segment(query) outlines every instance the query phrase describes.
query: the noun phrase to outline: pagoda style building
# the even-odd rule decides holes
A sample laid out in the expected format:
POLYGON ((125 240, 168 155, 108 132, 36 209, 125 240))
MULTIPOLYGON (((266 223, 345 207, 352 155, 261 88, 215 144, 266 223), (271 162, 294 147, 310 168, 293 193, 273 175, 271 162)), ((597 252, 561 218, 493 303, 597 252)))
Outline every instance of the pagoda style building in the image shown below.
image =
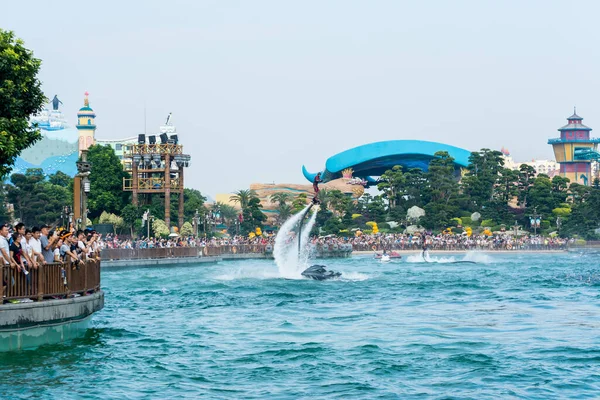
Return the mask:
POLYGON ((79 134, 79 143, 78 147, 80 157, 83 150, 86 150, 90 147, 95 144, 95 134, 96 128, 95 119, 96 115, 93 109, 89 105, 89 93, 85 91, 84 106, 80 108, 77 114, 78 122, 76 126, 79 134))
POLYGON ((592 162, 598 162, 600 155, 598 151, 598 143, 600 143, 600 139, 590 137, 590 132, 592 129, 582 124, 583 118, 577 115, 574 110, 574 114, 568 118, 568 124, 559 129, 560 137, 548 141, 553 147, 556 161, 560 164, 560 175, 569 179, 571 183, 577 183, 585 185, 589 185, 593 182, 592 171, 592 162))

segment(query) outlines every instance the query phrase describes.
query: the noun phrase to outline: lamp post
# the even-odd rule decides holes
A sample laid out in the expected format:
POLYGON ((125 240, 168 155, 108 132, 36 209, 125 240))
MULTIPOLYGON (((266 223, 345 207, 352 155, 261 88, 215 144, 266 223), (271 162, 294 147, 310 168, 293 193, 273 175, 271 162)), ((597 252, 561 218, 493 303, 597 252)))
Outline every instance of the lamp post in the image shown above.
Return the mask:
POLYGON ((211 216, 211 224, 213 225, 213 229, 212 227, 211 232, 216 228, 216 226, 220 220, 220 208, 217 204, 216 207, 212 209, 211 216))
POLYGON ((150 228, 152 221, 154 218, 154 216, 148 214, 147 217, 147 239, 150 239, 150 228))
POLYGON ((61 224, 64 228, 65 226, 65 220, 69 219, 69 223, 70 221, 70 216, 71 210, 70 206, 66 205, 62 208, 61 215, 61 224))
POLYGON ((517 238, 518 234, 519 225, 518 224, 516 220, 515 219, 515 223, 512 227, 514 230, 515 239, 517 238))
POLYGON ((560 216, 558 216, 556 220, 557 230, 558 233, 560 231, 561 223, 562 225, 562 220, 560 216))
POLYGON ((530 224, 534 229, 534 235, 537 235, 537 230, 541 225, 541 221, 542 215, 538 214, 537 211, 537 207, 534 207, 534 211, 532 215, 530 215, 530 224))
POLYGON ((195 212, 193 219, 194 225, 194 234, 196 238, 198 236, 198 232, 199 214, 198 209, 196 209, 195 212))

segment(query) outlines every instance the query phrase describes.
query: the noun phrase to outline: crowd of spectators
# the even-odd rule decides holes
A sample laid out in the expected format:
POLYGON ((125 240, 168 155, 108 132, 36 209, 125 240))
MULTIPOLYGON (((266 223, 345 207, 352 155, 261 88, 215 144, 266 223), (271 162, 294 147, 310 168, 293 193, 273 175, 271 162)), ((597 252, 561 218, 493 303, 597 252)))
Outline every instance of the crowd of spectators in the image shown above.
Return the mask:
POLYGON ((99 241, 100 249, 106 248, 113 249, 134 249, 157 248, 190 247, 208 247, 250 245, 265 245, 274 243, 275 236, 259 236, 252 238, 238 235, 225 238, 218 238, 214 237, 210 238, 188 236, 190 237, 156 238, 145 238, 137 239, 121 238, 117 235, 108 234, 106 237, 99 241))
POLYGON ((72 228, 68 230, 51 229, 49 225, 27 228, 22 222, 13 226, 6 224, 0 226, 0 261, 4 267, 16 270, 26 275, 33 269, 38 269, 40 265, 51 263, 71 264, 74 268, 79 268, 80 264, 87 261, 98 262, 100 248, 99 244, 101 235, 92 230, 76 230, 72 228))
MULTIPOLYGON (((382 250, 420 250, 425 246, 431 250, 466 250, 556 250, 566 249, 575 240, 569 239, 544 237, 537 235, 514 236, 509 234, 489 235, 454 235, 440 234, 436 235, 420 234, 379 234, 377 235, 364 235, 349 239, 344 243, 350 243, 355 251, 382 250)), ((338 242, 339 238, 320 238, 317 243, 326 243, 330 241, 338 242)))
MULTIPOLYGON (((570 239, 544 237, 537 235, 527 235, 515 237, 509 234, 487 236, 483 235, 472 235, 474 236, 440 234, 436 235, 422 234, 382 234, 366 234, 356 237, 341 237, 332 235, 309 238, 309 242, 314 245, 351 244, 354 251, 407 250, 421 250, 425 244, 429 250, 555 250, 565 249, 575 241, 570 239)), ((136 240, 122 239, 115 235, 108 235, 103 239, 99 241, 100 248, 114 248, 129 249, 187 247, 207 247, 253 245, 273 245, 275 241, 275 235, 263 236, 251 238, 244 236, 235 236, 223 238, 185 237, 178 237, 166 239, 154 238, 144 238, 136 240)))

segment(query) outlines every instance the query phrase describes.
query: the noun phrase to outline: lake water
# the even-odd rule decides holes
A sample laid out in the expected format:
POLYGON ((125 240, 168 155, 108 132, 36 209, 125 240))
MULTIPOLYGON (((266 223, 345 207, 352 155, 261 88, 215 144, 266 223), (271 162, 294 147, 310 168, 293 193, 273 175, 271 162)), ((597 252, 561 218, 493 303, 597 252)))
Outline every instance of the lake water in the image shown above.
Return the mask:
POLYGON ((103 270, 103 286, 106 293, 106 308, 93 317, 92 327, 83 338, 63 344, 14 353, 0 354, 0 398, 146 399, 153 398, 283 399, 312 398, 334 399, 457 398, 489 399, 508 398, 599 398, 600 387, 600 254, 469 254, 466 259, 477 263, 449 263, 465 256, 431 256, 440 263, 424 263, 419 256, 383 264, 366 256, 320 262, 343 273, 342 279, 324 282, 280 279, 273 260, 223 262, 212 265, 103 270))

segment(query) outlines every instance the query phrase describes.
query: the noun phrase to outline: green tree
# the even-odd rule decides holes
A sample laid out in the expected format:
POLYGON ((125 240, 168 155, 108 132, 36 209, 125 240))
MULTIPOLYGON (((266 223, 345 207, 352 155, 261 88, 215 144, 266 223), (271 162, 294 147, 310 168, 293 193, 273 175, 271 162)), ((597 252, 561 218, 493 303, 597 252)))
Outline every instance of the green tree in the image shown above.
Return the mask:
POLYGON ((279 192, 272 194, 270 197, 271 202, 276 203, 280 204, 278 205, 280 206, 287 203, 291 198, 291 194, 286 192, 279 192))
POLYGON ((536 207, 538 212, 545 216, 550 216, 552 210, 559 207, 559 206, 566 201, 568 184, 569 180, 562 177, 555 177, 551 180, 547 175, 541 174, 534 179, 534 182, 529 192, 529 201, 530 207, 536 207))
POLYGON ((424 192, 424 199, 426 203, 424 207, 426 214, 420 221, 423 226, 430 229, 439 228, 446 228, 450 223, 450 219, 454 217, 458 210, 456 204, 459 197, 459 191, 458 180, 455 174, 454 165, 454 159, 445 151, 435 152, 435 157, 430 161, 428 171, 425 175, 427 182, 424 192))
POLYGON ((406 178, 403 173, 401 165, 396 165, 390 170, 386 170, 381 176, 377 184, 378 190, 382 191, 384 198, 388 199, 389 209, 395 209, 402 196, 404 192, 406 182, 406 178))
POLYGON ((464 191, 479 208, 486 205, 492 199, 494 192, 494 188, 503 169, 504 164, 504 160, 501 152, 484 148, 477 152, 472 152, 469 158, 469 164, 467 167, 468 172, 462 181, 464 191))
POLYGON ((249 205, 250 200, 254 197, 256 197, 256 192, 253 190, 246 190, 242 189, 244 190, 238 190, 238 191, 233 194, 235 195, 230 196, 230 201, 239 204, 242 209, 242 210, 246 209, 249 205))
POLYGON ((292 207, 288 204, 285 203, 280 205, 277 209, 278 213, 277 220, 278 225, 281 226, 292 214, 292 207))
POLYGON ((136 206, 132 204, 127 204, 121 211, 121 216, 125 225, 130 228, 130 234, 133 239, 134 233, 134 227, 137 221, 141 215, 140 209, 136 206))
POLYGON ((192 227, 191 223, 186 221, 182 226, 180 231, 180 235, 184 237, 192 236, 194 233, 193 227, 192 227))
POLYGON ((519 204, 522 208, 526 208, 528 205, 528 198, 529 192, 535 178, 536 172, 534 168, 530 166, 525 164, 521 164, 519 168, 519 172, 518 187, 519 191, 518 198, 519 204))
MULTIPOLYGON (((587 240, 597 240, 600 236, 595 232, 600 226, 600 190, 588 186, 589 190, 585 198, 582 198, 581 201, 573 205, 572 211, 567 220, 561 227, 560 232, 561 236, 571 237, 578 236, 582 237, 587 240)), ((576 185, 572 184, 571 188, 576 185)))
POLYGON ((405 201, 403 208, 407 211, 410 207, 415 206, 422 207, 424 203, 423 200, 423 189, 426 185, 426 180, 424 172, 418 168, 412 168, 404 173, 406 180, 407 191, 406 192, 405 201))
POLYGON ((381 195, 377 195, 372 197, 366 206, 366 211, 364 214, 365 218, 369 220, 374 221, 378 223, 384 222, 386 218, 386 211, 384 199, 381 195))
POLYGON ((219 211, 222 219, 226 220, 224 221, 229 221, 233 220, 237 218, 239 213, 237 209, 229 204, 225 204, 220 202, 215 202, 215 206, 219 211))
POLYGON ((57 171, 57 172, 48 176, 48 181, 52 184, 61 186, 66 187, 72 187, 73 180, 74 179, 69 176, 61 171, 57 171))
POLYGON ((428 202, 442 203, 449 204, 451 200, 456 199, 459 189, 457 179, 454 172, 454 159, 445 151, 439 151, 434 154, 436 156, 430 161, 428 171, 426 174, 427 183, 427 198, 428 202))
POLYGON ((110 146, 93 145, 88 150, 87 158, 91 165, 91 171, 89 176, 90 182, 90 192, 88 196, 88 206, 91 218, 98 217, 104 210, 113 213, 117 213, 121 211, 125 205, 129 203, 130 197, 129 192, 123 191, 123 179, 130 176, 123 169, 123 165, 110 146))
POLYGON ((71 194, 68 189, 62 186, 55 185, 45 180, 45 176, 41 169, 28 169, 25 174, 15 174, 11 175, 10 180, 12 184, 6 186, 6 196, 8 201, 13 204, 15 217, 19 220, 27 225, 41 225, 42 223, 55 224, 59 224, 61 212, 64 206, 72 203, 71 194))
MULTIPOLYGON (((206 198, 199 190, 184 188, 184 221, 192 221, 197 209, 203 218, 205 211, 204 205, 206 198)), ((170 200, 171 202, 171 224, 175 221, 174 225, 177 225, 178 221, 177 221, 179 210, 179 195, 172 195, 170 200)), ((155 204, 160 207, 164 207, 162 199, 155 204)), ((159 213, 161 219, 164 219, 164 210, 159 213)))
POLYGON ((300 193, 299 195, 295 197, 292 203, 292 213, 294 214, 302 210, 307 205, 308 201, 308 197, 306 193, 300 193))
POLYGON ((0 30, 0 180, 8 174, 18 155, 42 137, 37 127, 29 125, 29 117, 41 110, 46 99, 41 88, 41 83, 37 77, 41 64, 40 60, 35 58, 32 52, 24 47, 23 41, 15 37, 14 32, 0 30))
POLYGON ((259 198, 252 194, 248 200, 246 208, 243 209, 243 221, 240 225, 240 233, 243 235, 247 235, 251 232, 255 231, 256 227, 262 227, 263 224, 267 217, 261 210, 262 208, 259 198))
POLYGON ((502 168, 494 192, 494 196, 497 201, 499 201, 505 205, 518 194, 518 188, 519 172, 506 168, 502 168))
POLYGON ((166 239, 170 233, 169 226, 168 228, 164 220, 158 219, 154 219, 152 223, 152 227, 151 234, 152 236, 152 231, 156 237, 165 237, 166 239))
POLYGON ((335 189, 331 190, 324 190, 319 191, 319 198, 321 202, 322 207, 327 208, 335 215, 339 217, 344 214, 347 207, 351 199, 339 190, 335 189))

